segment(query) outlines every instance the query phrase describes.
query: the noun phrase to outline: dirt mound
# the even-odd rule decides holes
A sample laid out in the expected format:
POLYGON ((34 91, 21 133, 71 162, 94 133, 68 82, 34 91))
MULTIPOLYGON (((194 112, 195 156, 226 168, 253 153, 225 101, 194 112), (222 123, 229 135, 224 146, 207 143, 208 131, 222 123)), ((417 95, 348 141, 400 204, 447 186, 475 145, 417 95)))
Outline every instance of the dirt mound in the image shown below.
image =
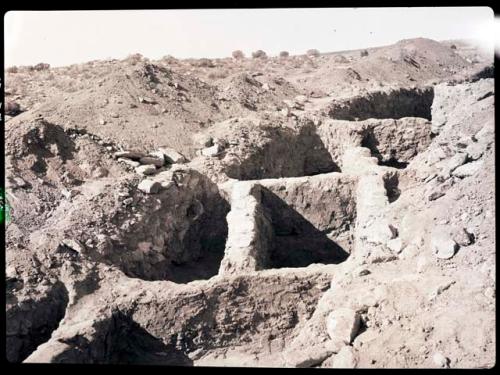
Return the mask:
POLYGON ((299 94, 298 90, 294 88, 292 84, 283 79, 278 77, 265 80, 263 83, 255 77, 247 73, 243 73, 231 77, 226 80, 223 85, 223 92, 219 95, 219 99, 230 102, 233 101, 240 103, 243 107, 252 111, 280 108, 283 106, 282 100, 299 94))
POLYGON ((135 147, 151 149, 160 146, 171 146, 189 155, 190 151, 189 138, 184 134, 197 131, 215 121, 228 116, 227 111, 233 111, 233 106, 224 106, 218 101, 216 88, 194 78, 181 75, 159 65, 144 63, 130 66, 122 62, 117 61, 110 63, 114 69, 101 77, 96 85, 79 89, 70 94, 58 93, 53 97, 34 106, 24 117, 13 119, 13 125, 32 120, 38 116, 42 116, 49 121, 69 127, 84 129, 101 137, 111 137, 126 148, 135 147))
POLYGON ((448 47, 438 42, 423 38, 404 40, 392 45, 371 50, 369 54, 363 57, 353 55, 349 61, 343 60, 339 62, 338 57, 334 55, 325 57, 325 61, 317 70, 313 72, 307 80, 307 85, 319 89, 336 94, 349 91, 351 86, 370 88, 378 88, 382 86, 396 86, 425 85, 432 81, 440 81, 451 77, 472 66, 472 64, 448 47))

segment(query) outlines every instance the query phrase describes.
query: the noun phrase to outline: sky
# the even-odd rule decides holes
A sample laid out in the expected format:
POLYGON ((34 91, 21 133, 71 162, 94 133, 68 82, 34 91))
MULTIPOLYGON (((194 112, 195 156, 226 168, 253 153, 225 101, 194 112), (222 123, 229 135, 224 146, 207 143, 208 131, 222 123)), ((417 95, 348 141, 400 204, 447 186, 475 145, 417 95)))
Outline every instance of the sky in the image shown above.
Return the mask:
POLYGON ((132 53, 139 53, 153 60, 168 55, 180 58, 217 58, 230 56, 232 51, 239 49, 247 55, 260 48, 272 57, 284 49, 292 54, 302 54, 309 49, 314 48, 322 52, 329 52, 373 47, 391 44, 403 39, 422 37, 438 40, 461 39, 480 39, 485 47, 493 49, 494 35, 500 35, 499 21, 495 19, 493 9, 486 7, 428 7, 424 8, 336 8, 177 10, 70 11, 10 11, 4 15, 5 66, 28 65, 45 62, 57 67, 99 59, 117 58, 122 59, 132 53))

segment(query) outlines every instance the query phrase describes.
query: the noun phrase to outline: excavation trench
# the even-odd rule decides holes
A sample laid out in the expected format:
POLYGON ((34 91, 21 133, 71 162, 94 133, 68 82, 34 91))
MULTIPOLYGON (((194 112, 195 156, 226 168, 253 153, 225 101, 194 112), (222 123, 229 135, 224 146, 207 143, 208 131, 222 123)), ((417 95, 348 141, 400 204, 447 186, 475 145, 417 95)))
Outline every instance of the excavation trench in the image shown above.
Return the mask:
MULTIPOLYGON (((376 158, 379 165, 391 167, 398 169, 405 169, 414 157, 425 150, 430 144, 432 140, 432 123, 424 118, 414 117, 406 117, 399 119, 372 119, 361 121, 330 120, 320 126, 318 131, 335 163, 341 166, 343 170, 350 169, 352 165, 343 166, 346 152, 350 149, 361 147, 369 149, 372 157, 376 158)), ((355 160, 350 160, 350 163, 355 163, 355 160)))
POLYGON ((136 212, 127 211, 125 217, 117 216, 112 219, 118 232, 100 251, 105 254, 104 262, 118 266, 127 276, 149 280, 168 280, 178 283, 186 283, 194 280, 207 279, 217 274, 223 256, 227 232, 226 216, 229 210, 229 204, 221 195, 216 185, 197 171, 187 168, 180 168, 160 177, 167 187, 162 189, 158 194, 145 194, 136 190, 131 199, 140 203, 135 206, 136 212))
POLYGON ((219 274, 236 274, 265 269, 292 267, 305 267, 314 263, 328 264, 344 262, 352 249, 353 240, 352 236, 356 213, 355 185, 357 179, 338 173, 331 173, 317 176, 262 180, 236 183, 233 187, 231 198, 231 210, 228 215, 229 235, 221 268, 219 274))
POLYGON ((71 336, 71 326, 57 331, 52 338, 29 357, 26 362, 77 363, 148 364, 188 366, 198 359, 218 349, 239 347, 258 348, 266 341, 278 352, 288 336, 310 318, 320 297, 329 286, 331 279, 331 273, 283 273, 257 274, 212 280, 195 288, 182 285, 166 287, 163 283, 152 283, 148 285, 145 293, 130 306, 128 302, 123 306, 119 305, 89 320, 85 319, 88 312, 82 311, 77 323, 79 335, 71 336))
POLYGON ((373 91, 366 94, 343 100, 336 101, 329 106, 328 113, 331 118, 340 120, 359 121, 365 120, 370 118, 381 119, 398 119, 406 117, 420 117, 431 121, 431 108, 434 97, 434 91, 433 87, 426 87, 424 88, 401 88, 388 91, 373 91))
MULTIPOLYGON (((308 176, 332 172, 340 172, 340 167, 332 158, 319 135, 312 121, 299 126, 299 130, 282 127, 264 127, 251 130, 248 144, 241 149, 234 150, 235 157, 230 161, 225 163, 224 172, 228 177, 239 180, 256 180, 268 178, 308 176)), ((230 148, 226 153, 233 152, 230 148)), ((236 143, 241 142, 240 138, 236 143)))
POLYGON ((48 341, 53 331, 56 330, 65 313, 68 302, 68 292, 62 283, 58 282, 50 287, 50 289, 40 298, 25 300, 19 303, 16 301, 10 301, 13 297, 9 292, 9 281, 7 287, 6 335, 6 357, 9 362, 21 362, 26 358, 41 344, 48 341))
MULTIPOLYGON (((263 189, 262 194, 262 203, 265 208, 265 214, 269 219, 272 229, 271 242, 269 248, 269 261, 268 268, 299 267, 305 267, 314 263, 320 263, 324 264, 339 263, 343 261, 347 258, 348 254, 338 243, 328 237, 326 233, 320 230, 300 213, 293 208, 277 195, 268 189, 263 189)), ((344 229, 350 230, 351 220, 347 219, 344 224, 344 229)), ((332 215, 336 214, 332 211, 332 215)))

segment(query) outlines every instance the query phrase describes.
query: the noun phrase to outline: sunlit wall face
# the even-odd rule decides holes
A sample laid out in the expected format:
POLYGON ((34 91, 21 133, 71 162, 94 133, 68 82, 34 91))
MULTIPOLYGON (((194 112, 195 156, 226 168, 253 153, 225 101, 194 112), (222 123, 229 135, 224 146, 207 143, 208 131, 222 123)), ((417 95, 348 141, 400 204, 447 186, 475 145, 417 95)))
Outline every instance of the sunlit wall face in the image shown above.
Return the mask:
POLYGON ((217 58, 228 57, 235 50, 243 50, 247 55, 260 48, 270 56, 277 55, 285 49, 292 54, 301 54, 312 48, 325 52, 374 47, 391 44, 403 39, 422 37, 438 40, 463 39, 478 39, 485 50, 493 51, 494 37, 499 35, 498 20, 494 22, 494 13, 490 7, 426 7, 420 8, 336 8, 208 10, 141 10, 107 11, 12 11, 5 14, 5 65, 30 65, 43 61, 55 66, 59 66, 99 59, 114 58, 123 58, 132 53, 140 53, 153 60, 169 54, 178 58, 201 57, 217 58))

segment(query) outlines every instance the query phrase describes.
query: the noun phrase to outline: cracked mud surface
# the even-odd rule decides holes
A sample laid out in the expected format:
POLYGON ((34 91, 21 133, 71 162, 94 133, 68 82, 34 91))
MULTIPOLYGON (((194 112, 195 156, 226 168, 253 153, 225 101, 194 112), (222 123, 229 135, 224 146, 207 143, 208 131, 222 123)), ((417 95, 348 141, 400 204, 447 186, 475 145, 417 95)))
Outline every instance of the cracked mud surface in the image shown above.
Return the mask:
POLYGON ((447 44, 418 38, 371 50, 364 58, 356 51, 310 57, 292 56, 287 59, 215 60, 212 68, 193 60, 110 60, 36 72, 6 73, 6 98, 18 101, 22 110, 6 122, 6 188, 12 219, 6 227, 7 359, 13 362, 148 364, 191 366, 349 367, 435 367, 483 368, 495 365, 495 309, 494 84, 487 60, 471 63, 464 46, 452 51, 447 44), (209 75, 211 69, 226 69, 228 76, 209 75))

